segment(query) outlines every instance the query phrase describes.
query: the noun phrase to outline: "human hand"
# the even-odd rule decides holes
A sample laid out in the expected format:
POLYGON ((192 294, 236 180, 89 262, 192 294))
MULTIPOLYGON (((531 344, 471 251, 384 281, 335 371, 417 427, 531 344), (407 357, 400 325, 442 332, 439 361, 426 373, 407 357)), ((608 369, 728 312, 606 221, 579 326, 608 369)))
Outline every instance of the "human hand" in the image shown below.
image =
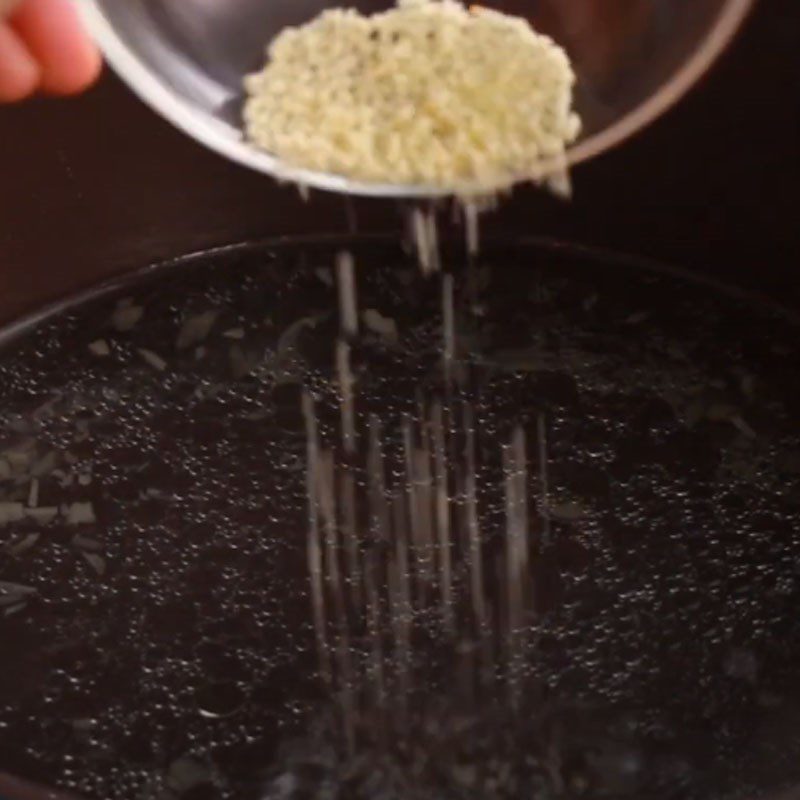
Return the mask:
POLYGON ((38 91, 50 94, 67 95, 78 93, 92 84, 100 73, 101 63, 99 52, 84 31, 71 0, 0 0, 0 103, 19 101, 38 91))

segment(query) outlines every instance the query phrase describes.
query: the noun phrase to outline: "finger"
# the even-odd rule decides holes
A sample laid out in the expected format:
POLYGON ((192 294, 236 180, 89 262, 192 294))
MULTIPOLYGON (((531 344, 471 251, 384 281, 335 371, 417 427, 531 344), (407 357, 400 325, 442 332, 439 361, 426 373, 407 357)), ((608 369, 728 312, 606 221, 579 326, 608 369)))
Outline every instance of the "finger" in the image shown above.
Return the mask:
POLYGON ((13 102, 23 99, 34 92, 40 81, 40 69, 35 58, 14 30, 0 20, 0 102, 13 102))
POLYGON ((98 51, 83 29, 75 9, 70 0, 25 0, 10 16, 11 24, 25 42, 39 63, 41 70, 41 89, 56 94, 73 94, 84 90, 97 79, 101 66, 101 59, 98 51))

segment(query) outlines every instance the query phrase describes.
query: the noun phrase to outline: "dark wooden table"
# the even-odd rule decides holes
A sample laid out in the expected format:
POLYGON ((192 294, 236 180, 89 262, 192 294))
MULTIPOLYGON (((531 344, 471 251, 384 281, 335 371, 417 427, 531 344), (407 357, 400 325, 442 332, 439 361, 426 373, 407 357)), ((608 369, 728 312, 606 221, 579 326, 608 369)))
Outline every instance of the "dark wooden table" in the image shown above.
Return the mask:
MULTIPOLYGON (((109 74, 100 85, 83 99, 68 101, 45 100, 0 110, 0 320, 5 320, 109 275, 165 257, 249 237, 343 230, 346 222, 342 200, 317 193, 306 206, 294 191, 222 160, 177 133, 138 102, 109 74)), ((705 82, 677 108, 631 143, 575 171, 575 200, 567 205, 531 190, 521 190, 487 223, 490 230, 538 234, 644 254, 762 288, 800 303, 797 275, 800 236, 797 223, 798 145, 800 138, 800 5, 797 0, 762 0, 742 36, 705 82)), ((360 200, 356 205, 362 230, 392 230, 398 227, 398 213, 391 203, 360 200)))

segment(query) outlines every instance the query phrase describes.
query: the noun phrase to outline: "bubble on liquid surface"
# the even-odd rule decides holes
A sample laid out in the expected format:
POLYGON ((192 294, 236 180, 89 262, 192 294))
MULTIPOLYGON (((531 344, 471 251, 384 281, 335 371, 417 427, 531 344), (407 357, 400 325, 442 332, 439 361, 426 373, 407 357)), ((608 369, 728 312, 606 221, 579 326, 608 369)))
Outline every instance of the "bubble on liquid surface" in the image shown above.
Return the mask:
MULTIPOLYGON (((466 297, 467 277, 456 268, 461 357, 468 361, 476 454, 476 490, 488 585, 503 593, 494 571, 506 521, 499 447, 519 421, 530 435, 530 514, 534 527, 533 598, 518 652, 484 661, 481 639, 460 634, 469 592, 469 572, 454 569, 455 636, 429 607, 412 614, 413 649, 404 690, 393 670, 400 662, 388 631, 370 640, 367 618, 351 612, 353 579, 341 558, 350 629, 329 642, 335 691, 320 670, 307 565, 306 441, 300 404, 302 385, 314 392, 321 442, 338 450, 341 433, 333 348, 338 329, 336 289, 318 275, 333 264, 339 244, 244 248, 199 258, 61 314, 4 346, 0 363, 0 504, 28 503, 32 467, 54 451, 58 457, 38 480, 38 507, 56 509, 51 519, 23 515, 0 528, 0 769, 95 797, 350 798, 594 797, 753 798, 800 780, 800 696, 793 676, 800 651, 800 470, 798 325, 756 303, 666 275, 600 263, 572 253, 518 245, 491 247, 482 258, 479 299, 466 297), (545 509, 535 465, 537 419, 546 419, 549 495, 545 509), (187 323, 213 315, 214 323, 197 347, 177 346, 187 323), (139 322, 124 331, 109 323, 121 301, 143 309, 139 322), (95 520, 67 526, 62 507, 90 503, 95 520), (541 539, 541 513, 548 512, 550 544, 541 539), (31 531, 42 535, 17 553, 31 531)), ((364 448, 371 413, 380 417, 389 491, 397 490, 403 471, 403 419, 419 420, 419 395, 439 393, 441 298, 435 281, 418 280, 394 245, 354 244, 360 305, 395 323, 397 339, 366 332, 352 347, 359 453, 349 467, 359 496, 370 487, 364 448)), ((387 626, 385 587, 381 586, 381 618, 387 626)), ((461 446, 462 427, 453 423, 452 441, 461 446)))

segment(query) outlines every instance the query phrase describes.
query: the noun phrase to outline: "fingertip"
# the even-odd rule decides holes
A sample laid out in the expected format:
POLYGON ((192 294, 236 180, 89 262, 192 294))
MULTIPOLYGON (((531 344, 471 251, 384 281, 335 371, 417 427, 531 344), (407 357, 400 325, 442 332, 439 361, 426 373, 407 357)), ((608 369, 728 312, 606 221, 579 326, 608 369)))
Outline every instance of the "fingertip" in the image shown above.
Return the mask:
POLYGON ((35 58, 18 35, 7 25, 0 22, 0 102, 5 103, 17 102, 30 96, 38 87, 41 77, 41 70, 35 58))
POLYGON ((70 65, 57 71, 49 70, 44 71, 41 78, 41 90, 49 94, 67 96, 78 94, 84 92, 97 82, 102 70, 102 59, 97 49, 87 49, 80 57, 75 59, 70 65))
POLYGON ((98 49, 83 29, 75 9, 69 0, 28 0, 12 15, 12 25, 25 41, 41 66, 40 87, 44 92, 57 95, 71 95, 84 91, 96 81, 102 69, 102 60, 98 49))

